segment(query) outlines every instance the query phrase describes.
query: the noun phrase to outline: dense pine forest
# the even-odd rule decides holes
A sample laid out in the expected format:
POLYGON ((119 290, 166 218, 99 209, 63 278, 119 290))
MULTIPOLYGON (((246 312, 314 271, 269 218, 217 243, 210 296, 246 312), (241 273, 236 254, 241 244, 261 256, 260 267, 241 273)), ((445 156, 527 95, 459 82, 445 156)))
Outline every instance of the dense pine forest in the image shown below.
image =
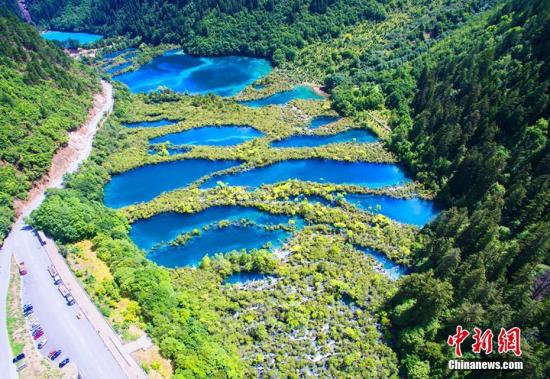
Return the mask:
MULTIPOLYGON (((89 241, 102 263, 108 266, 110 278, 100 282, 84 275, 85 286, 107 317, 119 318, 121 298, 131 306, 131 318, 139 321, 173 365, 175 377, 252 377, 280 373, 286 377, 299 377, 305 362, 290 330, 308 325, 318 331, 324 321, 337 319, 342 326, 335 341, 341 350, 327 362, 324 371, 309 372, 322 377, 474 378, 479 377, 550 378, 550 187, 550 2, 545 0, 417 0, 281 0, 185 1, 31 0, 27 5, 38 27, 97 32, 109 37, 124 36, 150 45, 177 44, 190 54, 219 55, 235 54, 267 57, 289 79, 321 83, 330 96, 330 110, 359 123, 374 119, 384 143, 386 160, 398 159, 426 193, 430 193, 445 210, 413 238, 411 230, 375 219, 365 219, 365 227, 375 229, 385 255, 406 261, 411 273, 393 283, 374 275, 363 261, 355 261, 353 248, 347 243, 356 231, 332 235, 326 225, 303 233, 290 243, 290 257, 282 263, 264 250, 205 259, 198 270, 166 270, 149 261, 128 237, 129 222, 175 205, 196 211, 205 204, 261 206, 268 199, 299 194, 303 188, 269 186, 251 194, 223 187, 205 191, 163 195, 158 201, 116 212, 102 204, 104 186, 114 172, 137 167, 148 142, 121 124, 155 116, 181 120, 191 126, 194 115, 214 123, 230 114, 241 123, 257 123, 267 135, 287 132, 273 114, 241 110, 235 102, 211 96, 182 96, 169 92, 136 96, 117 84, 115 114, 97 136, 93 155, 79 173, 68 176, 67 189, 53 192, 32 219, 32 224, 47 231, 63 245, 66 256, 78 256, 79 243, 89 241), (524 369, 520 371, 449 371, 446 364, 454 356, 446 341, 458 325, 471 330, 521 327, 524 369), (234 292, 218 284, 229 274, 253 269, 280 277, 279 287, 266 291, 234 292), (344 298, 361 308, 357 313, 340 310, 344 298), (401 241, 409 254, 401 255, 395 241, 401 241), (287 306, 308 298, 299 310, 287 306)), ((0 241, 13 219, 13 198, 23 198, 31 183, 47 170, 52 156, 70 130, 83 119, 97 80, 53 44, 41 40, 35 29, 4 13, 0 18, 0 95, 3 105, 0 117, 0 241)), ((269 149, 251 144, 254 154, 237 151, 230 159, 266 160, 269 149)), ((512 361, 513 354, 476 355, 467 346, 466 360, 512 361)), ((339 213, 307 208, 306 214, 316 221, 339 217, 339 213)), ((227 159, 227 149, 210 150, 208 159, 227 159)), ((344 156, 361 150, 339 151, 334 154, 344 156)), ((312 185, 307 191, 325 193, 312 185)), ((276 117, 294 118, 283 111, 276 117)))
POLYGON ((91 93, 98 87, 98 81, 91 73, 85 71, 53 44, 42 39, 34 27, 22 23, 6 10, 0 13, 0 98, 2 105, 0 109, 0 243, 14 220, 13 201, 16 198, 24 199, 31 185, 48 170, 54 153, 67 139, 67 131, 76 128, 84 119, 92 103, 91 93))

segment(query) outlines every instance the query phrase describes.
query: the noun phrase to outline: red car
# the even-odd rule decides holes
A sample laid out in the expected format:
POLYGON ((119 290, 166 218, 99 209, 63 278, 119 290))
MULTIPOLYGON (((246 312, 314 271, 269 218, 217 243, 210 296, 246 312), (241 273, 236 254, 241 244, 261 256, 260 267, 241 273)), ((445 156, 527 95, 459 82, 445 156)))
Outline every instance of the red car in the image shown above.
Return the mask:
POLYGON ((44 332, 43 331, 39 331, 39 332, 34 335, 33 334, 33 339, 36 340, 37 340, 43 336, 44 334, 44 332))
POLYGON ((27 273, 26 267, 24 262, 20 262, 18 266, 19 266, 19 271, 20 275, 26 275, 27 273))

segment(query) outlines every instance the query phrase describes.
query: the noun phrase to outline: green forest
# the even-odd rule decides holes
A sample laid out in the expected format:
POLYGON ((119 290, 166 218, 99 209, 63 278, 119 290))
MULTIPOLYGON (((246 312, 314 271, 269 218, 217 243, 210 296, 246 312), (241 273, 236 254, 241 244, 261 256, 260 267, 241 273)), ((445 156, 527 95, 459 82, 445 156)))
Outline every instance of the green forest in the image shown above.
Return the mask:
MULTIPOLYGON (((170 364, 174 378, 304 377, 351 378, 550 378, 550 135, 550 2, 545 0, 368 0, 257 0, 119 1, 34 0, 27 3, 37 28, 94 32, 122 39, 146 52, 161 44, 175 44, 191 55, 250 55, 268 58, 278 69, 261 82, 267 89, 245 89, 243 98, 296 84, 317 82, 330 97, 317 103, 297 101, 286 107, 246 108, 229 97, 179 95, 167 90, 139 96, 115 81, 115 112, 95 136, 93 154, 76 173, 68 175, 65 189, 51 190, 42 206, 31 215, 30 223, 54 237, 96 304, 120 334, 127 336, 135 326, 148 333, 170 364), (400 162, 414 180, 407 186, 371 189, 290 181, 250 190, 222 185, 203 191, 196 185, 161 194, 151 201, 116 210, 104 206, 104 186, 116 174, 147 165, 190 158, 237 159, 254 168, 283 160, 315 157, 368 162, 400 162), (250 206, 272 213, 304 217, 308 226, 294 231, 283 260, 263 249, 205 257, 198 268, 166 269, 152 262, 129 238, 130 224, 165 212, 194 213, 213 206, 250 206), (454 351, 446 342, 459 324, 467 330, 521 327, 522 358, 510 354, 476 354, 464 343, 464 360, 524 361, 524 370, 497 371, 448 370, 454 351), (264 136, 235 148, 196 146, 182 156, 169 154, 165 144, 150 154, 149 139, 204 124, 247 124, 262 132, 264 136), (341 198, 346 193, 373 193, 398 198, 434 198, 444 211, 421 230, 347 205, 341 198), (296 125, 323 113, 344 117, 323 131, 328 134, 348 128, 370 128, 381 140, 370 145, 344 144, 307 149, 271 149, 269 143, 296 134, 296 125), (372 248, 408 268, 408 274, 395 282, 382 275, 375 262, 357 249, 372 248), (219 283, 238 272, 260 272, 278 278, 266 284, 237 288, 219 283), (97 274, 74 263, 90 252, 110 273, 98 280, 97 274), (129 129, 123 123, 161 119, 180 120, 172 126, 129 129), (288 199, 305 194, 338 201, 338 207, 288 199)), ((36 30, 4 12, 0 16, 0 92, 3 105, 0 112, 0 243, 14 218, 13 199, 24 199, 32 183, 48 170, 53 153, 66 141, 67 133, 84 119, 99 79, 91 67, 72 61, 56 45, 42 40, 36 30)), ((207 229, 179 235, 176 243, 184 244, 207 229)))
POLYGON ((48 171, 54 152, 67 141, 67 131, 74 129, 82 123, 92 103, 92 93, 98 89, 98 80, 89 69, 77 64, 52 44, 42 39, 35 28, 20 22, 10 13, 3 11, 0 16, 0 95, 1 104, 0 113, 0 244, 14 219, 13 199, 25 199, 32 183, 48 171))

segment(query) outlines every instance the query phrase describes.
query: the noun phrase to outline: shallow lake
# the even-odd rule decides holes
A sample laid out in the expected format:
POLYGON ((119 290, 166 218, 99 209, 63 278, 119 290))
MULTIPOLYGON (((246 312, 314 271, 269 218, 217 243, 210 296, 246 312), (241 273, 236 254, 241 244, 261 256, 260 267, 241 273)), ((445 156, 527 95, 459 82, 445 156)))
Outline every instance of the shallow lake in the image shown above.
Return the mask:
POLYGON ((133 48, 126 48, 126 49, 115 51, 103 55, 103 59, 112 59, 122 55, 128 52, 134 51, 137 49, 133 48))
POLYGON ((397 165, 362 162, 345 162, 332 160, 312 159, 299 159, 280 162, 247 171, 212 177, 201 186, 205 188, 215 187, 219 180, 229 185, 239 186, 258 187, 264 184, 271 184, 291 179, 296 179, 304 181, 322 182, 338 184, 352 184, 376 188, 393 185, 403 184, 409 180, 397 165))
MULTIPOLYGON (((137 246, 147 251, 157 244, 163 242, 169 242, 175 239, 179 235, 223 220, 234 221, 245 219, 263 225, 274 225, 286 223, 292 218, 287 215, 276 215, 261 211, 255 208, 232 206, 214 206, 200 212, 194 213, 183 213, 169 212, 159 214, 147 219, 141 219, 133 223, 131 226, 130 236, 137 246)), ((303 222, 300 218, 294 218, 297 227, 301 226, 303 222)))
POLYGON ((335 143, 343 143, 347 142, 362 143, 368 143, 377 141, 377 138, 370 131, 363 129, 353 129, 332 135, 302 135, 290 137, 279 141, 272 142, 271 146, 276 147, 312 147, 335 143))
POLYGON ((176 124, 179 121, 175 120, 161 119, 162 120, 150 121, 143 121, 131 123, 124 123, 122 124, 126 127, 132 128, 143 127, 157 127, 176 124))
POLYGON ((275 94, 268 97, 252 100, 243 101, 239 101, 240 104, 252 107, 260 107, 272 105, 283 105, 293 100, 299 99, 306 100, 319 100, 325 98, 314 91, 312 87, 308 86, 298 86, 293 89, 288 91, 283 91, 275 94))
POLYGON ((437 215, 438 211, 433 201, 416 198, 406 199, 399 199, 387 196, 356 194, 349 194, 345 196, 346 201, 350 202, 360 208, 373 213, 379 213, 399 222, 420 226, 423 226, 431 220, 437 215))
POLYGON ((236 250, 247 250, 263 248, 276 248, 281 247, 290 236, 290 232, 279 229, 274 230, 270 230, 257 226, 244 226, 232 225, 232 226, 221 228, 213 228, 203 232, 200 236, 194 237, 182 246, 165 245, 152 251, 147 255, 149 259, 160 265, 171 268, 178 267, 197 267, 205 255, 213 256, 217 253, 227 253, 236 250))
POLYGON ((222 282, 225 284, 241 284, 268 279, 273 277, 272 276, 265 274, 257 272, 239 272, 230 275, 222 282))
POLYGON ((155 91, 160 85, 181 93, 198 94, 212 93, 221 96, 233 96, 258 79, 268 74, 272 69, 268 61, 263 59, 233 56, 219 57, 201 57, 188 55, 178 50, 167 52, 163 55, 155 58, 135 71, 124 73, 113 78, 126 84, 133 93, 155 91))
POLYGON ((397 264, 393 262, 388 258, 384 255, 374 250, 362 247, 356 245, 355 248, 358 250, 375 259, 376 261, 381 267, 382 272, 390 278, 395 280, 407 273, 407 269, 403 266, 397 264))
POLYGON ((108 207, 117 208, 150 200, 164 192, 184 187, 198 179, 215 171, 221 170, 238 165, 239 162, 230 160, 222 161, 217 161, 202 159, 191 159, 157 164, 146 165, 120 174, 114 175, 111 180, 106 186, 104 190, 104 202, 108 207))
POLYGON ((67 42, 69 40, 77 40, 80 44, 84 44, 94 42, 103 38, 102 35, 88 33, 74 32, 50 31, 42 33, 42 37, 48 40, 63 42, 67 42))
POLYGON ((322 126, 338 121, 341 118, 336 116, 331 116, 321 115, 323 116, 319 116, 312 119, 309 126, 312 129, 316 129, 322 126))
POLYGON ((115 74, 115 73, 124 69, 131 66, 133 63, 132 61, 128 61, 111 67, 106 70, 105 69, 105 73, 111 74, 115 74))
POLYGON ((174 145, 200 145, 223 146, 233 146, 264 135, 254 128, 247 126, 228 125, 220 126, 215 126, 203 126, 154 138, 149 141, 152 144, 168 142, 174 145))

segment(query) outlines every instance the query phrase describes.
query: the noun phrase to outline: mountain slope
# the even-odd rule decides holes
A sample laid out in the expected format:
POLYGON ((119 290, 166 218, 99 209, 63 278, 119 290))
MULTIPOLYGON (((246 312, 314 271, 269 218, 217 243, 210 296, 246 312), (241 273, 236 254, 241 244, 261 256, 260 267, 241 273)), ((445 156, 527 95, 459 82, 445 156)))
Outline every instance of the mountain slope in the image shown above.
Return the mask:
POLYGON ((20 22, 4 10, 0 15, 0 99, 2 105, 0 111, 0 243, 14 218, 13 198, 23 199, 33 182, 41 177, 49 169, 51 160, 56 150, 66 141, 67 131, 75 128, 83 121, 92 102, 91 94, 98 84, 97 79, 69 58, 59 49, 52 44, 42 39, 33 27, 20 22))
MULTIPOLYGON (((550 59, 550 3, 538 0, 521 0, 510 2, 443 41, 414 64, 413 74, 417 89, 410 105, 410 119, 406 114, 394 130, 393 145, 414 173, 439 192, 439 198, 450 207, 424 233, 424 245, 417 250, 417 273, 405 278, 393 303, 392 317, 405 370, 410 377, 442 377, 447 375, 446 365, 452 354, 446 344, 447 336, 453 334, 458 323, 468 330, 491 328, 496 335, 501 328, 521 327, 524 370, 515 376, 541 378, 550 376, 548 361, 550 338, 548 320, 550 301, 544 287, 550 268, 550 187, 550 147, 548 141, 550 109, 550 70, 547 63, 550 59)), ((513 360, 509 355, 492 355, 489 360, 513 360)), ((467 346, 470 358, 479 359, 467 346)))

